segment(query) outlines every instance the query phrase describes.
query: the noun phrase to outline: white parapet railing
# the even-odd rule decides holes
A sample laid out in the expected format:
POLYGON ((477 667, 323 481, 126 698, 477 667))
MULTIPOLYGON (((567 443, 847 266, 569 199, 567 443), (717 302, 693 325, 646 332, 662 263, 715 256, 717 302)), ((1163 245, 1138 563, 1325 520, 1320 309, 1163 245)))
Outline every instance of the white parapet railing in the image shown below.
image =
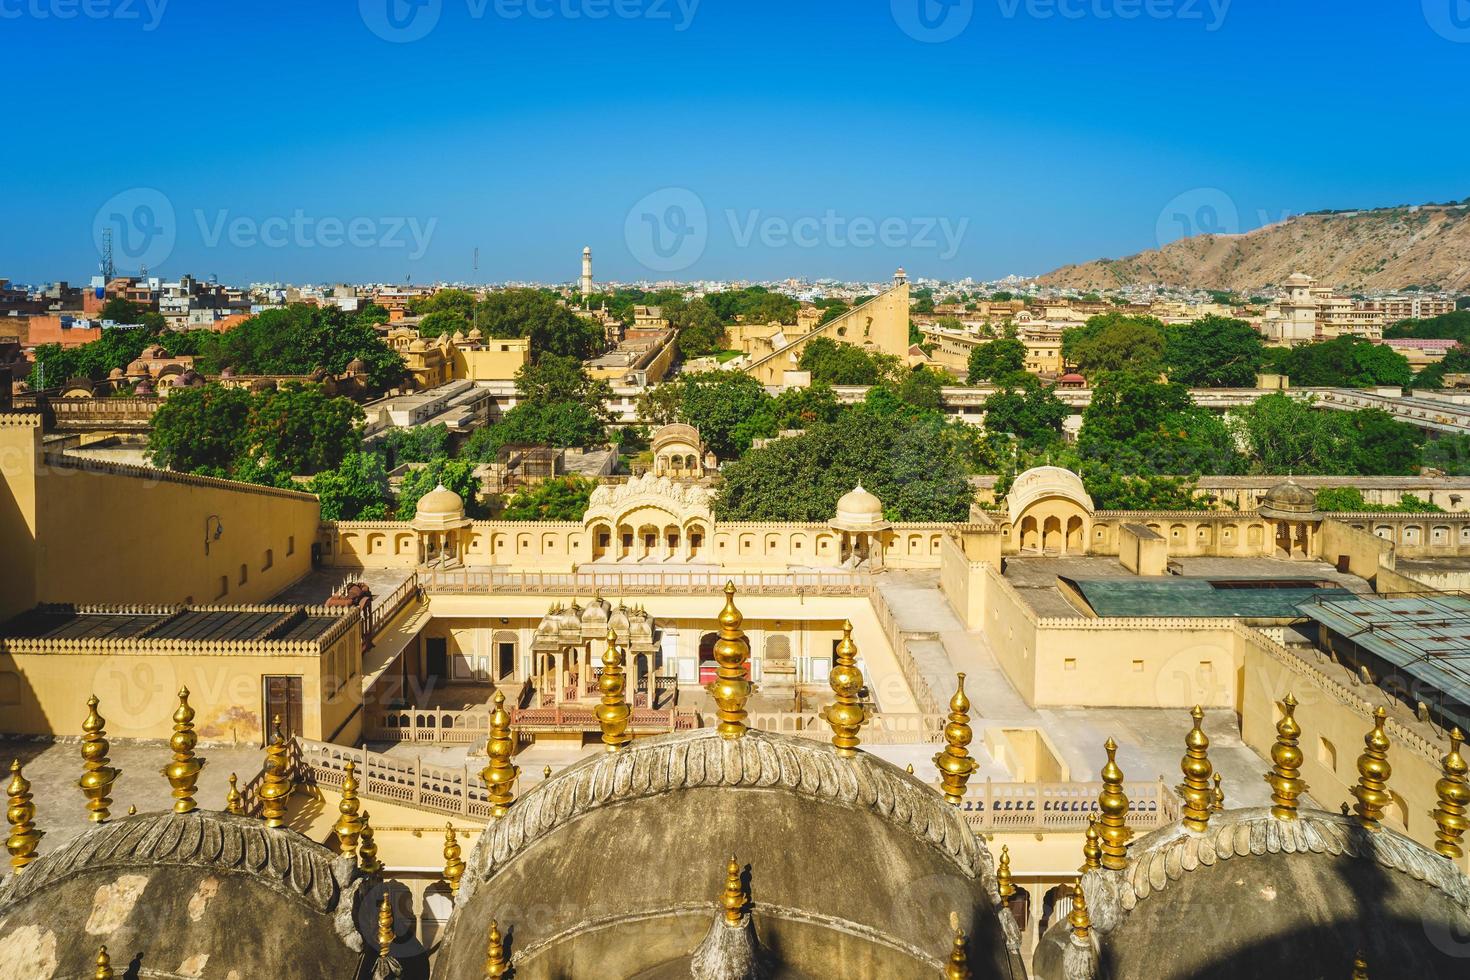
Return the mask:
POLYGON ((601 569, 584 567, 572 573, 514 571, 500 568, 436 569, 419 572, 419 583, 428 593, 451 594, 516 594, 593 595, 599 593, 616 596, 673 594, 714 595, 733 582, 738 593, 746 595, 868 595, 874 590, 871 574, 860 572, 734 573, 716 571, 601 569))
MULTIPOLYGON (((476 765, 442 766, 297 737, 292 751, 296 781, 339 791, 347 761, 355 763, 359 797, 369 800, 384 800, 430 812, 462 816, 489 821, 490 811, 486 790, 476 765)), ((959 810, 974 833, 1084 833, 1090 816, 1097 814, 1102 783, 1005 783, 986 780, 972 784, 959 810)), ((1129 799, 1128 826, 1139 833, 1152 830, 1179 820, 1181 803, 1171 789, 1161 782, 1127 784, 1124 789, 1129 799)), ((247 805, 254 811, 254 780, 247 788, 247 805)), ((816 735, 815 727, 797 734, 816 735)))

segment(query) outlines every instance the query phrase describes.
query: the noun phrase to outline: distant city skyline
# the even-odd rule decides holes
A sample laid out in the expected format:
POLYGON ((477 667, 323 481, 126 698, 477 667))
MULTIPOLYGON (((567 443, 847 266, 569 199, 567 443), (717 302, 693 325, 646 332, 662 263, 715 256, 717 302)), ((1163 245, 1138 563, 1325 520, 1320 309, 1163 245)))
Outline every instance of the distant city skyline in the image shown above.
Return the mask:
POLYGON ((582 247, 593 247, 596 281, 839 279, 882 282, 901 264, 915 277, 990 280, 1141 251, 1199 231, 1244 232, 1303 211, 1459 200, 1470 194, 1459 163, 1470 139, 1454 125, 1470 37, 1436 0, 1386 9, 1362 1, 1287 5, 1115 0, 874 0, 831 8, 710 0, 367 0, 333 7, 252 2, 272 30, 242 38, 240 11, 163 3, 99 3, 82 15, 55 0, 38 0, 2 13, 15 82, 8 143, 24 150, 0 158, 0 184, 10 190, 0 276, 23 282, 84 281, 98 270, 103 229, 111 229, 117 270, 246 282, 578 282, 582 247))

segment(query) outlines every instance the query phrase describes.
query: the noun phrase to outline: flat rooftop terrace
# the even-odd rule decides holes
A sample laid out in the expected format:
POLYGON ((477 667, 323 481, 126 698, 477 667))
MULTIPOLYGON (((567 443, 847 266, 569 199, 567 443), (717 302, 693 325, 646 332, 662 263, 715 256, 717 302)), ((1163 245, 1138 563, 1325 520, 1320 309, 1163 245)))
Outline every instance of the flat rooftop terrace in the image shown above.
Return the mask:
POLYGON ((177 640, 197 642, 225 641, 230 642, 253 641, 306 642, 320 640, 341 621, 341 614, 317 611, 301 606, 260 606, 231 609, 159 608, 155 611, 140 611, 135 607, 105 608, 45 604, 0 625, 0 642, 15 640, 177 640))
POLYGON ((1259 557, 1170 559, 1182 574, 1143 578, 1128 571, 1115 557, 1016 557, 1005 560, 1005 578, 1039 617, 1062 618, 1091 617, 1184 617, 1299 618, 1295 605, 1322 590, 1341 596, 1373 593, 1369 584, 1358 576, 1338 572, 1331 564, 1259 557), (1302 583, 1295 602, 1286 602, 1294 588, 1266 589, 1268 583, 1302 583), (1218 588, 1212 584, 1255 584, 1255 588, 1218 588))

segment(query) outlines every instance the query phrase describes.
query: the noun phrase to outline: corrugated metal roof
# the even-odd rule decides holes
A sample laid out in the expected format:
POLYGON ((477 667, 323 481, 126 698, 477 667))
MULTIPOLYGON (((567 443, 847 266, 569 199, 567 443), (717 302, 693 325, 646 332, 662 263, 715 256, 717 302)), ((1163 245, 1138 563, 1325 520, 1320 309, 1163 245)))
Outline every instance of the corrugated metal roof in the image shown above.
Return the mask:
POLYGON ((1156 578, 1062 579, 1076 589, 1098 616, 1107 618, 1130 617, 1191 617, 1214 618, 1293 619, 1300 618, 1299 605, 1317 596, 1349 597, 1353 594, 1349 590, 1313 579, 1248 578, 1195 578, 1168 576, 1156 578))

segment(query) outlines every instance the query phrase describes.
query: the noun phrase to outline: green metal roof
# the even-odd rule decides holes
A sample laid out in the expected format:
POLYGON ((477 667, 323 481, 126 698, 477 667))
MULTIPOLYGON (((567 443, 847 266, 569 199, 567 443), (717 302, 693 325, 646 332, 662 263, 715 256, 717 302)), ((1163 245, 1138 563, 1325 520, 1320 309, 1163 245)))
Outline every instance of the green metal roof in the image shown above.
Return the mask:
POLYGON ((1301 619, 1300 605, 1317 597, 1352 597, 1350 590, 1313 579, 1247 578, 1194 578, 1165 576, 1156 578, 1061 579, 1079 592, 1097 616, 1107 618, 1151 617, 1247 618, 1252 619, 1301 619))

